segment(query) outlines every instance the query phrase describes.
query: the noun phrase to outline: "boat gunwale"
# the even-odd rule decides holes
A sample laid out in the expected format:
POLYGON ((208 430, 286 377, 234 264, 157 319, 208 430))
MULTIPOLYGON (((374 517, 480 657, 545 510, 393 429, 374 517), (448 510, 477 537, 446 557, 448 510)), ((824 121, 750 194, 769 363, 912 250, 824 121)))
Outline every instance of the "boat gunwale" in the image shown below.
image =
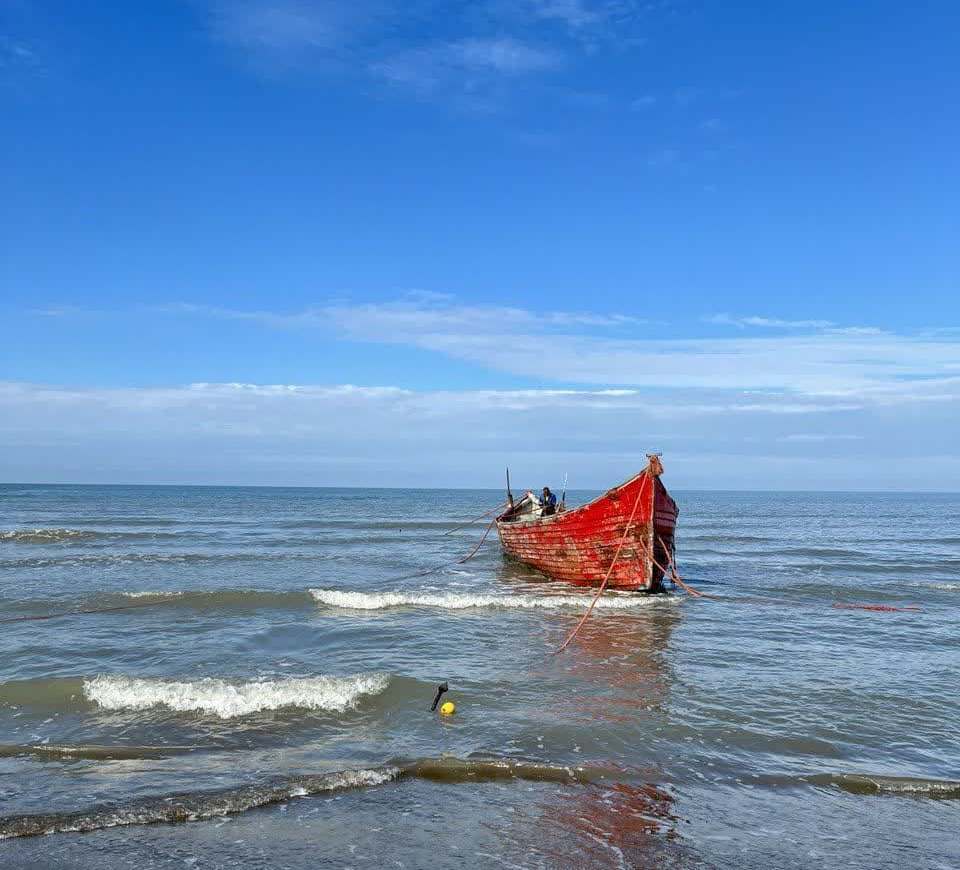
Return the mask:
POLYGON ((503 527, 518 527, 529 528, 537 524, 547 525, 557 521, 566 519, 572 515, 590 508, 606 499, 610 499, 611 494, 624 489, 643 476, 648 476, 649 464, 636 474, 620 484, 610 488, 594 499, 584 504, 572 509, 528 520, 519 520, 509 521, 502 519, 509 511, 505 512, 496 518, 496 523, 498 531, 503 527))

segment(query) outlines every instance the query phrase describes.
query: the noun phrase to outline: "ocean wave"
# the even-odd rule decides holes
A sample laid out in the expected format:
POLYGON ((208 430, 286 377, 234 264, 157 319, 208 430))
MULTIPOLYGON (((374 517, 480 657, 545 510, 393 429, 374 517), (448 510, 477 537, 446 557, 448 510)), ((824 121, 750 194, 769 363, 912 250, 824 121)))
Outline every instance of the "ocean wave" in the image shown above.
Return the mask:
POLYGON ((90 530, 62 528, 37 528, 33 529, 19 529, 0 531, 0 542, 34 544, 41 544, 73 542, 98 538, 102 533, 90 530))
POLYGON ((256 808, 322 793, 381 785, 400 777, 401 771, 398 767, 385 766, 380 768, 348 770, 331 773, 299 776, 268 784, 244 786, 213 792, 184 793, 135 801, 126 805, 98 808, 72 813, 41 814, 0 818, 0 839, 66 832, 87 832, 120 826, 197 821, 232 815, 256 808))
POLYGON ((341 712, 354 708, 362 696, 381 694, 389 685, 390 677, 382 672, 341 677, 326 676, 232 683, 221 679, 208 678, 196 681, 182 681, 103 675, 83 681, 83 692, 86 698, 106 710, 140 710, 162 707, 179 712, 199 712, 225 719, 238 717, 263 711, 287 708, 341 712))
POLYGON ((0 744, 0 758, 31 756, 48 759, 120 760, 132 760, 162 758, 173 755, 195 752, 203 747, 185 746, 108 745, 35 743, 20 745, 0 744))
POLYGON ((0 568, 9 569, 126 565, 133 564, 180 564, 231 563, 281 561, 316 561, 316 554, 311 552, 301 553, 228 552, 222 553, 170 552, 85 553, 70 551, 69 555, 58 557, 38 557, 15 559, 0 559, 0 568))
MULTIPOLYGON (((172 599, 184 596, 186 594, 191 594, 184 591, 146 591, 137 591, 123 592, 119 593, 122 597, 136 599, 155 599, 159 600, 168 599, 172 599)), ((194 594, 205 594, 203 593, 191 593, 194 594)))
MULTIPOLYGON (((140 526, 149 527, 178 525, 181 521, 170 517, 141 515, 105 515, 99 514, 95 515, 85 514, 71 516, 63 513, 57 520, 69 526, 74 523, 84 526, 140 526)), ((190 522, 194 524, 202 521, 191 518, 190 522)))
POLYGON ((104 602, 111 604, 118 600, 132 600, 139 604, 155 603, 158 605, 169 604, 173 606, 202 609, 228 608, 232 609, 287 608, 308 607, 312 599, 305 590, 295 590, 291 591, 258 589, 222 589, 218 590, 148 590, 126 591, 104 597, 104 602))
POLYGON ((830 784, 850 793, 868 795, 899 795, 940 799, 953 799, 960 798, 960 781, 867 774, 842 773, 817 775, 806 778, 814 784, 830 784))
POLYGON ((167 541, 181 538, 187 535, 196 536, 197 533, 162 531, 103 530, 79 528, 56 528, 17 529, 0 531, 0 542, 43 545, 100 541, 108 542, 123 541, 167 541))
POLYGON ((447 531, 459 528, 460 524, 457 520, 446 521, 438 520, 434 521, 414 520, 406 521, 402 519, 390 520, 312 520, 308 519, 277 522, 273 523, 273 527, 287 529, 379 531, 387 532, 418 531, 447 531))
POLYGON ((124 804, 65 813, 33 814, 0 818, 0 839, 58 833, 87 832, 121 826, 200 821, 236 814, 252 809, 324 793, 377 786, 408 777, 447 783, 469 783, 512 780, 581 784, 591 783, 605 774, 601 770, 504 759, 461 759, 445 757, 319 774, 308 774, 214 791, 202 791, 144 798, 124 804))
MULTIPOLYGON (((310 588, 309 593, 319 603, 338 608, 360 610, 378 610, 402 607, 421 607, 457 610, 495 608, 520 609, 559 609, 574 608, 581 609, 591 602, 591 593, 538 595, 520 593, 511 595, 450 592, 386 592, 376 593, 310 588)), ((656 598, 634 593, 610 593, 599 598, 596 603, 596 609, 627 609, 653 604, 656 598)))

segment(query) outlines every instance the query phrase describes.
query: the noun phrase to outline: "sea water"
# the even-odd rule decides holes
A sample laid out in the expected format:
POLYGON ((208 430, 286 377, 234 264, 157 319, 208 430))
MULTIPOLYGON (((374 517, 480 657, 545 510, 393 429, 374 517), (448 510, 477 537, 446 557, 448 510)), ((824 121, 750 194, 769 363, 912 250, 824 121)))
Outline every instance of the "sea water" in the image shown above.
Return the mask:
POLYGON ((0 485, 0 850, 2 867, 612 867, 960 867, 960 709, 957 686, 960 585, 960 495, 679 492, 678 563, 686 581, 711 597, 607 595, 564 654, 553 655, 593 595, 503 559, 493 533, 472 560, 455 563, 478 543, 486 523, 456 528, 502 499, 494 491, 0 485), (458 711, 445 719, 429 711, 437 685, 445 680, 458 711))

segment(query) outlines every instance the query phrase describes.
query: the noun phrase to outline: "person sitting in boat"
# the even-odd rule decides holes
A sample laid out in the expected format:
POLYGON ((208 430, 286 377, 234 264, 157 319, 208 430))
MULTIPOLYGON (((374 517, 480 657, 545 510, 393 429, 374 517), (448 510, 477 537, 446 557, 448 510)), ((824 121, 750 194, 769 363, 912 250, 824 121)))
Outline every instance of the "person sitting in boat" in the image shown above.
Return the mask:
POLYGON ((555 514, 557 509, 557 496, 553 494, 549 488, 545 486, 542 492, 542 496, 540 500, 542 508, 541 512, 541 516, 549 516, 555 514))

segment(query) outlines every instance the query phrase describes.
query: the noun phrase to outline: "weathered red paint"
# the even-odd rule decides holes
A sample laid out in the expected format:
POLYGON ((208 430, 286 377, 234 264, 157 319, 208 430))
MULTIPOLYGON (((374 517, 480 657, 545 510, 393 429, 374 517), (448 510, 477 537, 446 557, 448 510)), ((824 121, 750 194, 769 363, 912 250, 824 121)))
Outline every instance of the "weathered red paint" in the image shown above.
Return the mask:
POLYGON ((663 572, 650 558, 651 551, 656 562, 665 567, 668 559, 662 548, 672 549, 677 512, 676 505, 655 473, 648 468, 586 505, 547 517, 525 520, 507 520, 508 512, 497 519, 497 527, 503 549, 507 555, 533 567, 553 578, 581 585, 600 585, 607 574, 636 502, 636 512, 608 581, 608 587, 633 590, 656 591, 661 588, 663 572))

